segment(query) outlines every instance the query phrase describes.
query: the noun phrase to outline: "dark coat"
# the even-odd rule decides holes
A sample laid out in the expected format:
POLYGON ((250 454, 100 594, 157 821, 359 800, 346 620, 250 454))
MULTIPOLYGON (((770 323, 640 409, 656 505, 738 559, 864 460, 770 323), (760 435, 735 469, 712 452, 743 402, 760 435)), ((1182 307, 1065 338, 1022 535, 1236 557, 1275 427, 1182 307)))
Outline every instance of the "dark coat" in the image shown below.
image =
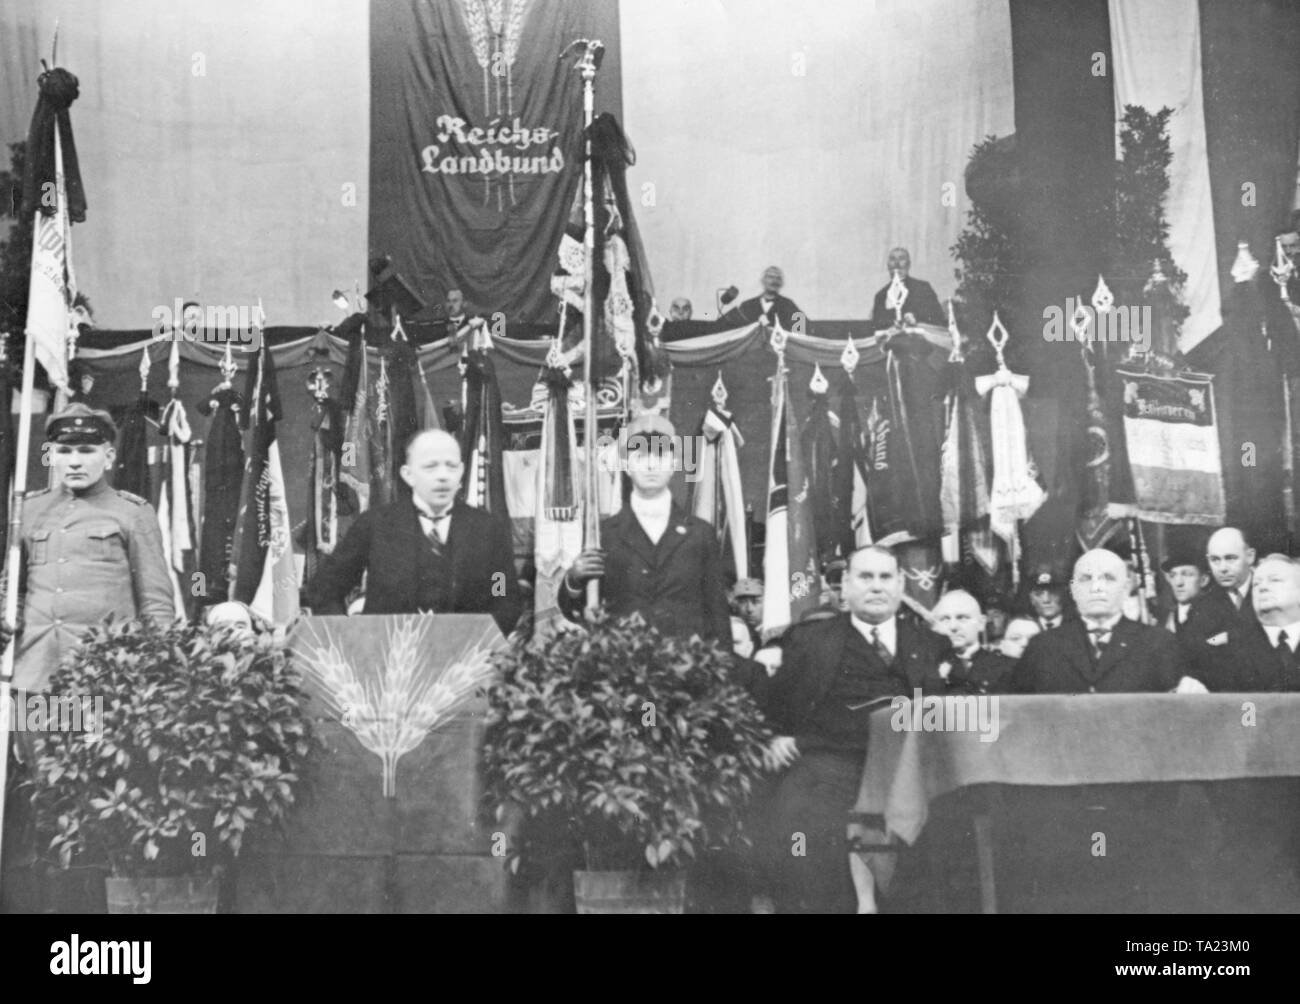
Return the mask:
MULTIPOLYGON (((783 329, 788 332, 794 330, 796 323, 801 320, 803 324, 802 333, 807 334, 811 333, 811 326, 795 302, 788 297, 777 295, 768 317, 774 314, 783 329)), ((720 320, 736 325, 757 323, 763 315, 761 304, 762 295, 745 300, 725 312, 720 320)))
MULTIPOLYGON (((674 503, 666 530, 657 545, 652 543, 629 506, 602 521, 600 541, 607 559, 599 593, 606 612, 615 619, 637 613, 664 632, 684 636, 697 635, 719 641, 731 649, 730 612, 714 528, 701 518, 689 515, 674 503)), ((585 591, 576 597, 562 584, 557 598, 561 612, 571 620, 581 621, 585 608, 585 591)))
POLYGON ((1193 601, 1185 628, 1198 641, 1203 642, 1210 638, 1234 628, 1259 622, 1252 602, 1253 582, 1252 577, 1252 590, 1248 591, 1239 611, 1228 597, 1226 590, 1214 583, 1193 601))
MULTIPOLYGON (((912 313, 918 322, 943 327, 947 325, 947 316, 934 290, 928 282, 909 276, 903 280, 909 293, 902 307, 902 314, 912 313)), ((892 326, 895 319, 894 312, 886 306, 887 297, 890 284, 888 283, 877 292, 874 301, 872 315, 873 327, 878 330, 892 326)))
MULTIPOLYGON (((760 703, 773 726, 780 734, 797 736, 809 732, 811 715, 836 681, 845 647, 857 629, 851 624, 851 614, 842 614, 832 619, 815 621, 797 626, 786 635, 781 666, 760 697, 760 703)), ((939 665, 952 654, 950 642, 901 610, 897 617, 897 643, 892 666, 888 668, 876 654, 868 649, 866 657, 874 661, 882 685, 878 697, 899 696, 911 697, 914 689, 943 694, 945 685, 938 672, 939 665)))
POLYGON ((1178 643, 1174 636, 1163 629, 1120 618, 1100 661, 1094 668, 1085 622, 1077 619, 1032 638, 1011 677, 1010 692, 1036 694, 1171 692, 1184 674, 1178 643))
POLYGON ((316 614, 344 614, 347 596, 367 572, 365 614, 440 613, 491 613, 504 634, 508 634, 518 619, 521 609, 509 523, 458 501, 452 508, 449 533, 442 557, 435 554, 422 529, 414 503, 409 496, 364 512, 354 523, 333 554, 326 557, 307 590, 309 605, 316 614))
POLYGON ((947 693, 965 695, 995 694, 1004 692, 1010 687, 1011 675, 1018 661, 1001 653, 980 649, 975 654, 968 670, 954 653, 950 653, 947 660, 953 665, 946 681, 947 693))
POLYGON ((1228 629, 1226 642, 1218 645, 1203 645, 1200 676, 1211 690, 1218 692, 1300 691, 1300 672, 1295 655, 1285 659, 1271 644, 1263 626, 1256 620, 1228 629))

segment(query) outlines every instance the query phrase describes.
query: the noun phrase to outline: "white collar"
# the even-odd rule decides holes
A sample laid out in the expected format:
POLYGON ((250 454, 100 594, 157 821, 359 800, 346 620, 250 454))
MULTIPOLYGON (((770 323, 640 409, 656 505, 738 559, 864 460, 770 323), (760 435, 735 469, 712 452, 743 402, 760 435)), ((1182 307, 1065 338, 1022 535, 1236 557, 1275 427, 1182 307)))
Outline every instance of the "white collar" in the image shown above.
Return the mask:
POLYGON ((1271 646, 1276 647, 1280 632, 1286 631, 1289 646, 1292 652, 1296 652, 1297 644, 1300 640, 1300 620, 1284 626, 1274 626, 1262 625, 1267 633, 1271 646))
POLYGON ((872 638, 872 632, 876 631, 880 640, 892 655, 897 652, 897 617, 892 617, 881 623, 874 625, 851 614, 851 621, 855 629, 870 642, 872 638))
POLYGON ((1084 625, 1086 630, 1104 629, 1105 634, 1113 632, 1118 624, 1123 618, 1123 613, 1114 616, 1103 621, 1094 621, 1084 618, 1084 625))
POLYGON ((630 496, 630 506, 632 510, 638 517, 657 518, 666 519, 671 512, 672 506, 672 496, 670 491, 664 491, 659 495, 652 498, 647 498, 634 492, 630 496))
POLYGON ((419 514, 424 517, 431 520, 438 520, 450 517, 454 503, 450 506, 440 515, 435 513, 429 505, 423 500, 413 495, 412 500, 419 514))

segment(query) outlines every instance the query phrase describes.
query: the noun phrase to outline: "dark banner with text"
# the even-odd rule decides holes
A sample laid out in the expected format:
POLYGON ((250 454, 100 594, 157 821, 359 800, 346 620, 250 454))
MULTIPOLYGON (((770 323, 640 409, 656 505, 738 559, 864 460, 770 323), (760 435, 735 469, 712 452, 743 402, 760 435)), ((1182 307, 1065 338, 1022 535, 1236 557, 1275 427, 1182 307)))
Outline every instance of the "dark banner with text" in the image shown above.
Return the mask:
POLYGON ((371 113, 369 246, 371 259, 387 256, 430 307, 441 302, 450 288, 460 289, 473 312, 503 312, 510 322, 552 321, 557 307, 548 282, 582 168, 582 84, 573 55, 559 58, 575 39, 594 38, 606 43, 606 56, 596 80, 597 109, 618 112, 618 5, 604 0, 574 0, 561 4, 529 0, 396 0, 371 7, 371 113))

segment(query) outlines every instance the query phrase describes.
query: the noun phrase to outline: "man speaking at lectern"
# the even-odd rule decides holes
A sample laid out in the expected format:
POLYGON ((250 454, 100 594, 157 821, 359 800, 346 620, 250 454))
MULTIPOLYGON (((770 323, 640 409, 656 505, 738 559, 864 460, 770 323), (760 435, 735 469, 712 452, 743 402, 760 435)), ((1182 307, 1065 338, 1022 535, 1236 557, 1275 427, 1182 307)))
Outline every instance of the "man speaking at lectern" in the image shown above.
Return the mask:
POLYGON ((364 614, 443 613, 491 613, 504 635, 511 632, 519 616, 520 606, 509 523, 456 500, 464 469, 459 443, 442 429, 417 432, 407 445, 401 477, 412 488, 412 496, 365 512, 356 520, 334 553, 327 557, 306 592, 314 614, 343 614, 349 592, 366 576, 364 614))
POLYGON ((926 281, 910 277, 910 254, 906 248, 896 247, 890 250, 887 261, 887 267, 892 281, 879 290, 875 297, 872 316, 873 327, 878 330, 890 327, 895 323, 895 311, 888 306, 888 297, 893 278, 897 276, 908 292, 901 308, 901 320, 907 325, 921 323, 944 327, 948 321, 939 300, 931 285, 926 281))

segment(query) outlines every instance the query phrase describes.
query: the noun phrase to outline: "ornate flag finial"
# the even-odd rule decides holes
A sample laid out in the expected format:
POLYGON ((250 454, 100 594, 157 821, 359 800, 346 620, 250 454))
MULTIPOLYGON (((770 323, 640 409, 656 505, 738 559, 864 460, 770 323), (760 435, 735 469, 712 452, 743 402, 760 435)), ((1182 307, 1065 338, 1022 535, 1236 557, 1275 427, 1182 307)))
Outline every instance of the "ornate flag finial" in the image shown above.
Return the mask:
POLYGON ((1083 342, 1088 341, 1088 329, 1092 323, 1093 317, 1083 305, 1078 304, 1070 322, 1076 341, 1083 342))
POLYGON ((841 365, 848 374, 852 376, 861 357, 851 333, 848 339, 840 358, 841 365))
POLYGON ((894 311, 896 323, 901 321, 901 310, 908 297, 908 290, 899 271, 895 269, 886 297, 886 307, 894 311))
POLYGON ((1288 285, 1296 270, 1296 265, 1286 253, 1283 247, 1280 235, 1275 240, 1275 258, 1274 263, 1270 270, 1270 275, 1279 288, 1281 298, 1286 302, 1290 302, 1288 285))
POLYGON ((171 341, 169 354, 168 387, 174 390, 178 388, 180 384, 179 375, 180 355, 179 357, 179 341, 175 339, 171 341))
POLYGON ((810 381, 809 388, 812 393, 820 395, 825 394, 829 388, 829 384, 820 367, 820 363, 815 363, 815 368, 814 373, 810 381))
POLYGON ((774 319, 769 338, 770 344, 773 350, 777 354, 781 367, 784 368, 784 354, 788 339, 788 335, 780 325, 779 319, 774 319))
POLYGON ((728 391, 723 381, 721 368, 719 369, 717 378, 711 390, 711 397, 715 405, 720 409, 725 409, 728 398, 728 391))
POLYGON ((224 354, 220 364, 220 370, 223 379, 222 384, 223 387, 229 387, 232 383, 237 371, 237 366, 234 361, 231 346, 231 342, 227 340, 224 354))
POLYGON ((142 351, 142 355, 138 370, 141 380, 141 392, 147 391, 148 378, 151 367, 151 361, 147 347, 142 351))
POLYGON ((1009 334, 1000 320, 997 311, 994 311, 993 318, 986 337, 995 350, 999 369, 1007 369, 1004 357, 1004 348, 1009 338, 1009 334))
POLYGON ((1113 306, 1114 298, 1103 278, 1099 273, 1098 282, 1091 299, 1092 306, 1099 313, 1108 313, 1113 306))
POLYGON ((1241 283, 1251 281, 1257 274, 1260 264, 1251 253, 1247 242, 1239 240, 1237 254, 1230 273, 1235 283, 1241 283))

